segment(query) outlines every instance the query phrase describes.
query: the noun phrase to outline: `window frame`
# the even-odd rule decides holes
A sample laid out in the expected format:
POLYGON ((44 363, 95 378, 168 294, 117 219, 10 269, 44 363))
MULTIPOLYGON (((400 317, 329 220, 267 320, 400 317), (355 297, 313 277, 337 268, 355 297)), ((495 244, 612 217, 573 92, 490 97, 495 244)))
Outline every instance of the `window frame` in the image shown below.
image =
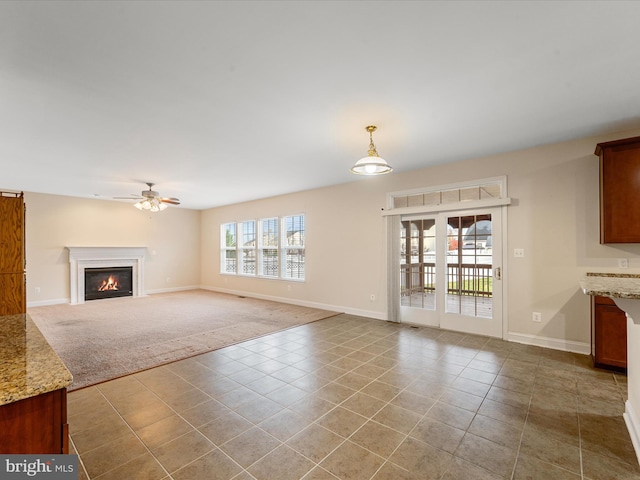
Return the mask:
POLYGON ((259 219, 259 234, 258 257, 258 275, 262 277, 271 278, 280 278, 281 257, 280 250, 280 222, 278 217, 259 219), (268 267, 272 264, 266 260, 271 256, 266 253, 275 250, 275 270, 273 274, 267 272, 274 269, 268 267), (272 227, 276 230, 271 233, 272 227), (268 222, 272 225, 267 226, 268 222), (269 231, 265 231, 268 227, 269 231))
POLYGON ((221 245, 220 264, 220 274, 240 276, 297 282, 306 282, 306 215, 302 213, 292 215, 277 216, 222 223, 220 238, 221 245), (229 252, 235 252, 234 271, 229 271, 229 252), (235 245, 228 245, 228 231, 235 231, 235 245), (274 257, 271 251, 275 251, 275 266, 266 259, 274 257), (255 267, 247 271, 252 260, 255 267), (290 231, 292 236, 297 235, 293 238, 287 238, 290 231), (266 230, 277 230, 271 234, 266 230), (297 264, 296 268, 292 268, 293 262, 297 264), (288 224, 292 224, 293 229, 289 229, 288 224), (291 262, 287 263, 287 258, 292 258, 291 262), (277 240, 272 241, 268 237, 277 240))
POLYGON ((282 233, 281 238, 281 275, 282 278, 290 281, 304 281, 306 277, 306 220, 304 214, 296 214, 283 217, 281 221, 281 229, 282 233), (298 233, 298 243, 291 243, 295 241, 295 237, 291 239, 289 235, 290 230, 288 229, 287 222, 295 218, 301 218, 300 228, 297 232, 292 229, 292 237, 298 233), (289 272, 289 257, 291 256, 299 258, 302 257, 303 261, 297 263, 303 267, 295 268, 299 275, 301 270, 303 275, 293 276, 292 269, 289 272), (290 255, 287 251, 296 251, 296 255, 290 255))
POLYGON ((236 274, 238 267, 237 236, 237 222, 229 222, 221 225, 220 238, 220 242, 222 246, 220 257, 220 272, 224 274, 236 274), (232 272, 228 270, 229 251, 234 253, 233 259, 234 271, 232 272), (229 226, 232 226, 233 234, 232 232, 233 239, 234 239, 231 246, 228 241, 229 237, 228 232, 230 231, 229 226))
POLYGON ((237 274, 243 276, 256 276, 257 272, 257 229, 256 220, 247 220, 236 223, 238 232, 237 239, 238 258, 237 269, 237 274), (247 270, 253 262, 253 273, 247 270))

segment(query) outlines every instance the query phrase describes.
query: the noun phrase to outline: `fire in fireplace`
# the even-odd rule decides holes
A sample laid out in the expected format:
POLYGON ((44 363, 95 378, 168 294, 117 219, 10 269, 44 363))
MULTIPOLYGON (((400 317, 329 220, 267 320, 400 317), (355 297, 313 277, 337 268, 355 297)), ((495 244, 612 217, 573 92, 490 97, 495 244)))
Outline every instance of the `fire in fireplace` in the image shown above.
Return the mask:
POLYGON ((128 296, 133 296, 132 273, 132 266, 126 267, 85 268, 85 301, 98 299, 128 296))

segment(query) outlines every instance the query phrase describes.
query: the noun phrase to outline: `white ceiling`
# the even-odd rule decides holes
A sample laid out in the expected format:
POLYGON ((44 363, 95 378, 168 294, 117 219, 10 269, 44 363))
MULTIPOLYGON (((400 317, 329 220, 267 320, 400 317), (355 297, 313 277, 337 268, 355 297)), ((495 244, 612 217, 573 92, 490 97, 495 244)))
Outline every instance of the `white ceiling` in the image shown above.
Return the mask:
POLYGON ((183 207, 200 209, 345 182, 372 180, 350 174, 349 167, 368 150, 368 124, 379 126, 373 137, 379 152, 399 173, 437 164, 640 126, 640 2, 586 1, 511 2, 365 1, 209 1, 116 2, 2 1, 0 5, 0 188, 106 199, 140 192, 150 180, 162 195, 181 198, 183 207))

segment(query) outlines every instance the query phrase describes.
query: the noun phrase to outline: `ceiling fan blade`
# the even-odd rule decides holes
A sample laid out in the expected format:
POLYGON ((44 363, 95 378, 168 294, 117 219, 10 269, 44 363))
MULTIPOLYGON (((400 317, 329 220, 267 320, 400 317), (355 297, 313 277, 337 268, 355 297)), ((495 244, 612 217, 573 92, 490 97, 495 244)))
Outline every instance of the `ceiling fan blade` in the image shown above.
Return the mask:
POLYGON ((143 197, 136 195, 131 195, 133 196, 121 197, 111 197, 114 199, 118 199, 135 200, 139 200, 143 199, 143 197))
POLYGON ((161 198, 159 199, 161 202, 170 204, 175 205, 179 205, 180 203, 179 199, 171 197, 167 198, 161 198))

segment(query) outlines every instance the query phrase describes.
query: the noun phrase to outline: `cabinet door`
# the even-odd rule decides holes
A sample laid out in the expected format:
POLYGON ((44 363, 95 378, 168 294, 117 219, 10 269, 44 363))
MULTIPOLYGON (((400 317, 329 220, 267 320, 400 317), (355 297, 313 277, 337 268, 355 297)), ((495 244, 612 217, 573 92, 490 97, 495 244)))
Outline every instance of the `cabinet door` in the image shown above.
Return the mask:
POLYGON ((601 145, 600 155, 600 243, 640 243, 640 140, 627 143, 620 141, 601 145))
POLYGON ((4 454, 68 454, 68 446, 67 402, 66 389, 61 389, 0 406, 0 451, 4 454))
POLYGON ((26 313, 26 300, 25 275, 22 273, 0 273, 0 315, 9 315, 26 313))
POLYGON ((626 315, 619 308, 614 305, 605 305, 595 304, 595 323, 594 327, 595 347, 595 365, 602 368, 611 367, 617 367, 617 369, 626 369, 627 365, 627 354, 626 315))
POLYGON ((22 197, 9 197, 0 195, 0 273, 16 273, 24 271, 24 203, 22 197))

